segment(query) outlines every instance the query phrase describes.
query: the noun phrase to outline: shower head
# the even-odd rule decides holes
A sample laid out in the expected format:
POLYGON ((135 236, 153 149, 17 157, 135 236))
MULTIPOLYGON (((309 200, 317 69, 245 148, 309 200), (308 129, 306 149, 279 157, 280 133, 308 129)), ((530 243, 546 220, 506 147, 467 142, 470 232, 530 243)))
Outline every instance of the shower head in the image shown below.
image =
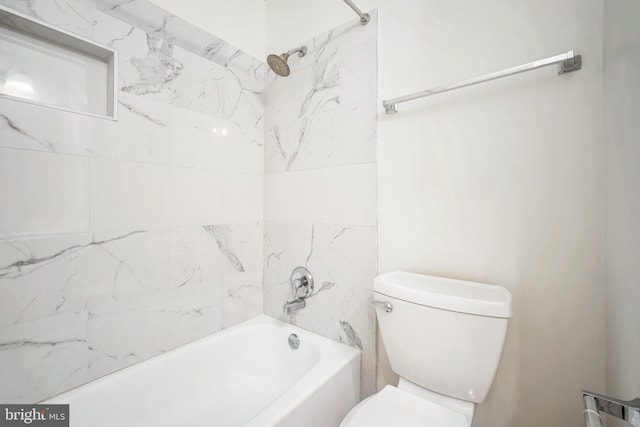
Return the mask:
POLYGON ((267 63, 269 66, 277 75, 285 77, 290 74, 290 68, 287 62, 288 58, 293 54, 297 52, 299 57, 304 57, 307 52, 307 46, 301 46, 280 55, 270 54, 267 58, 267 63))
POLYGON ((290 74, 290 68, 287 62, 288 57, 289 57, 288 53, 283 53, 282 55, 278 55, 272 54, 268 55, 267 62, 269 66, 277 75, 285 77, 290 74))

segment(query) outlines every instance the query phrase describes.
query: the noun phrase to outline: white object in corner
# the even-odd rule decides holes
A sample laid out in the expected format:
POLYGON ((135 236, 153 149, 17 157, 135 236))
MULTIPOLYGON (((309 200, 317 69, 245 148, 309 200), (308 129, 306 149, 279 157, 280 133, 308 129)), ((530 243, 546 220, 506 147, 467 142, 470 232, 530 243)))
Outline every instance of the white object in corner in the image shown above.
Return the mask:
POLYGON ((442 427, 467 427, 471 425, 475 404, 484 401, 494 378, 502 352, 508 321, 512 314, 510 293, 504 287, 402 272, 392 272, 377 277, 374 282, 374 295, 380 330, 392 369, 400 376, 399 387, 389 386, 354 408, 342 422, 341 427, 401 426, 406 427, 431 425, 442 427))

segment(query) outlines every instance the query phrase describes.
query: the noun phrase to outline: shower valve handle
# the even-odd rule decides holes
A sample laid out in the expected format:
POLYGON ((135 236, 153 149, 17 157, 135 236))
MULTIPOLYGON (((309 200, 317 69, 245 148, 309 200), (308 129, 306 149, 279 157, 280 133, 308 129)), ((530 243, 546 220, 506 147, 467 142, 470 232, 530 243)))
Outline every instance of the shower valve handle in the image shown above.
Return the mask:
POLYGON ((311 274, 306 268, 302 267, 297 267, 292 271, 290 278, 290 283, 293 296, 296 299, 303 299, 309 297, 312 293, 314 289, 314 282, 313 278, 311 274))

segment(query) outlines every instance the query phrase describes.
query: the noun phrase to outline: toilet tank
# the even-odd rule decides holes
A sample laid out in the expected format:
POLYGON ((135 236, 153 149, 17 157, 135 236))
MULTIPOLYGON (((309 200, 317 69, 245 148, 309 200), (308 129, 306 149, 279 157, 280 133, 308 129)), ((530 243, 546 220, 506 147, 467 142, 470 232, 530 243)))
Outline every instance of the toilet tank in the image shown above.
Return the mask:
POLYGON ((404 272, 393 272, 378 276, 374 282, 374 300, 383 302, 390 301, 393 311, 387 312, 382 304, 376 304, 380 331, 393 371, 403 378, 429 390, 456 398, 477 403, 484 401, 494 378, 500 359, 506 334, 508 319, 512 316, 511 295, 505 288, 498 286, 404 272))

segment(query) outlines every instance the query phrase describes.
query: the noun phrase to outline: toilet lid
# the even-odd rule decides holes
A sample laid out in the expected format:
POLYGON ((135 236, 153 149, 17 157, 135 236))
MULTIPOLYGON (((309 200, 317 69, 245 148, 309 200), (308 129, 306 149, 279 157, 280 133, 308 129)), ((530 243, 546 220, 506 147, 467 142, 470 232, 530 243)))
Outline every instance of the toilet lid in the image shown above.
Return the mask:
POLYGON ((469 427, 466 417, 462 414, 410 393, 392 386, 386 386, 384 389, 358 406, 347 417, 349 422, 342 424, 351 427, 389 427, 393 426, 412 427, 469 427))

